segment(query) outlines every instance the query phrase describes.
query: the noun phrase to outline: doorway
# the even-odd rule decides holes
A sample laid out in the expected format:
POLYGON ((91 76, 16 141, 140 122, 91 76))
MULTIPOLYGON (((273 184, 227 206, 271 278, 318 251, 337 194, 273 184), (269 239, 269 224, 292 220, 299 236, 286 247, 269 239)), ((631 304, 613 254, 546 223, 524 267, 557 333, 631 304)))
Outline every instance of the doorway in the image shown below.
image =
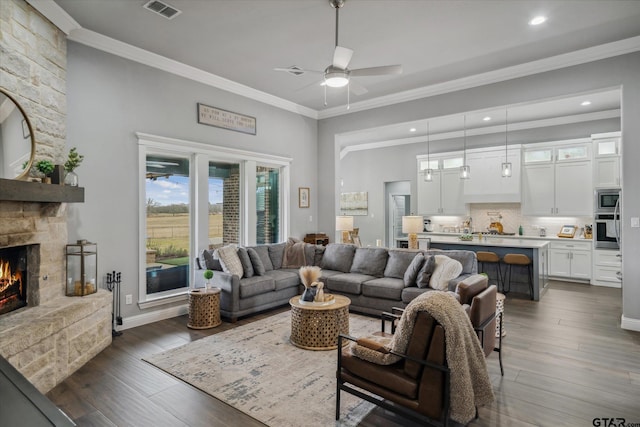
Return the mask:
POLYGON ((410 214, 411 199, 410 192, 410 181, 397 181, 395 182, 389 182, 385 183, 385 195, 386 205, 385 210, 386 214, 385 223, 385 233, 386 239, 385 246, 391 248, 396 247, 396 238, 403 237, 402 228, 402 217, 410 214))

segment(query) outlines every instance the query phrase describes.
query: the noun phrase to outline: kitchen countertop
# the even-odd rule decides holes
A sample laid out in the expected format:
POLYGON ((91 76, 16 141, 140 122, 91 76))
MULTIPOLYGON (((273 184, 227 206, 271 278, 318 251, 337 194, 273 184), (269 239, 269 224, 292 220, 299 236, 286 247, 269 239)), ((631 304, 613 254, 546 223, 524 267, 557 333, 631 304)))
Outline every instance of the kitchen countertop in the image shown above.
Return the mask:
POLYGON ((510 238, 502 238, 505 236, 485 236, 484 234, 481 240, 476 235, 471 241, 460 240, 457 235, 450 235, 454 233, 446 233, 447 235, 433 235, 429 236, 432 243, 445 243, 462 245, 477 246, 505 247, 512 248, 525 248, 538 249, 545 248, 549 243, 548 241, 540 239, 519 238, 521 236, 510 236, 510 238))
MULTIPOLYGON (((483 233, 483 240, 486 236, 491 239, 495 238, 514 239, 541 240, 550 240, 573 241, 583 241, 592 242, 592 239, 585 239, 581 237, 567 238, 562 238, 555 235, 549 235, 542 237, 535 235, 525 235, 521 236, 517 235, 492 235, 488 233, 483 233)), ((432 241, 435 236, 455 236, 456 238, 463 233, 430 232, 418 233, 418 238, 432 238, 432 241)), ((478 239, 477 238, 477 234, 474 234, 474 240, 478 239)))

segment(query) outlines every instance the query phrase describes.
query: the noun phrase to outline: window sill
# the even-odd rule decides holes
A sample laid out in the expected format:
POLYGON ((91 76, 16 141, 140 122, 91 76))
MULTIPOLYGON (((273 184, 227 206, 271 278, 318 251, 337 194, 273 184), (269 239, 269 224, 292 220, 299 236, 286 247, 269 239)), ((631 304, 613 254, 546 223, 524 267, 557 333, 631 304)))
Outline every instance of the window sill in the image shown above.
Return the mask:
POLYGON ((142 310, 159 306, 172 303, 186 301, 188 298, 188 289, 185 289, 176 294, 161 296, 157 297, 149 298, 145 301, 138 302, 138 307, 142 310))

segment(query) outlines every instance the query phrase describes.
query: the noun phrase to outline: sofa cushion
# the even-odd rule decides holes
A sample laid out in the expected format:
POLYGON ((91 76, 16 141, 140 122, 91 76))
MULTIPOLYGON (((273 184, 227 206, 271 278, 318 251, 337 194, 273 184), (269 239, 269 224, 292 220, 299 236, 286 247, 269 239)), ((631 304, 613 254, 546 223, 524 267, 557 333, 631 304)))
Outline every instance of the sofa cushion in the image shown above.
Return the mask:
POLYGON ((258 276, 261 276, 265 274, 265 268, 260 257, 254 248, 247 248, 247 252, 249 256, 254 270, 254 274, 258 276))
POLYGON ((361 292, 361 286, 363 282, 374 279, 376 277, 355 273, 349 273, 347 274, 338 274, 328 277, 325 282, 330 291, 333 291, 341 293, 346 293, 359 295, 361 292))
POLYGON ((241 299, 273 291, 275 291, 275 282, 272 277, 264 276, 255 276, 250 278, 245 278, 240 281, 240 286, 239 291, 241 299))
POLYGON ((419 273, 424 263, 425 259, 424 255, 421 253, 416 254, 404 273, 403 280, 406 287, 412 286, 416 286, 416 281, 419 273))
POLYGON ((460 262, 462 265, 462 273, 466 274, 477 273, 477 258, 475 252, 471 251, 463 250, 447 250, 443 251, 432 250, 425 252, 425 255, 445 255, 460 262))
POLYGON ((436 261, 433 255, 426 256, 422 267, 419 272, 416 280, 416 284, 418 288, 425 288, 429 287, 431 279, 436 267, 436 261))
POLYGON ((315 250, 313 262, 313 266, 322 266, 322 261, 326 248, 325 246, 321 246, 315 245, 315 250))
POLYGON ((426 292, 432 291, 430 292, 436 291, 431 288, 419 288, 415 286, 410 287, 405 287, 402 292, 401 298, 403 303, 406 304, 410 303, 414 299, 418 296, 426 292))
POLYGON ((350 244, 339 244, 336 243, 328 245, 325 249, 322 259, 321 268, 325 269, 341 271, 341 272, 346 273, 350 272, 351 267, 356 247, 350 244))
POLYGON ((386 277, 382 277, 364 282, 362 285, 362 295, 370 297, 400 301, 404 287, 404 283, 403 279, 386 277))
POLYGON ((265 271, 269 271, 274 269, 273 264, 269 255, 269 251, 268 246, 264 245, 260 245, 252 247, 258 255, 264 267, 265 271))
POLYGON ((224 271, 228 273, 236 275, 242 279, 244 271, 240 260, 237 252, 237 248, 233 245, 227 245, 229 246, 224 246, 215 250, 214 254, 219 258, 221 264, 224 271))
POLYGON ((214 258, 212 250, 205 249, 200 252, 198 259, 200 264, 200 268, 203 269, 222 271, 222 267, 219 260, 214 258))
POLYGON ((286 243, 282 243, 274 244, 267 245, 268 249, 269 256, 273 267, 273 269, 278 269, 282 268, 282 264, 286 243))
POLYGON ((305 261, 305 265, 310 266, 314 266, 315 255, 316 251, 316 247, 314 244, 306 243, 305 242, 304 249, 305 261))
POLYGON ((463 268, 460 262, 445 255, 435 255, 435 263, 436 265, 430 280, 429 285, 431 288, 439 290, 448 290, 449 281, 459 276, 463 268))
POLYGON ((240 247, 237 253, 243 268, 244 276, 248 278, 254 276, 254 269, 249 255, 246 248, 240 247))
POLYGON ((327 283, 326 279, 332 276, 336 275, 343 274, 342 272, 333 270, 321 269, 321 276, 319 280, 326 284, 327 283))
POLYGON ((297 287, 300 283, 300 279, 298 274, 298 270, 292 269, 281 269, 277 270, 273 270, 265 273, 265 276, 273 278, 275 282, 275 289, 276 291, 287 288, 293 287, 297 287))
POLYGON ((351 273, 356 273, 368 275, 376 277, 382 277, 387 263, 388 255, 387 249, 383 248, 357 248, 355 252, 350 270, 351 273))
POLYGON ((410 250, 389 250, 387 263, 384 272, 384 277, 389 277, 403 279, 404 275, 417 253, 416 251, 410 250))

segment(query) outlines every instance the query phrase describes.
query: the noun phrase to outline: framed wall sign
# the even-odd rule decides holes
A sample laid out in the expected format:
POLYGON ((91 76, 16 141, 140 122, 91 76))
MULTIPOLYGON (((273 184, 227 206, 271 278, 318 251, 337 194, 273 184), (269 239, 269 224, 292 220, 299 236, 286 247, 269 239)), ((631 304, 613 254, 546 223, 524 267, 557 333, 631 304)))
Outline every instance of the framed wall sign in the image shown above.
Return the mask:
POLYGON ((299 187, 299 208, 309 208, 310 206, 310 189, 307 187, 299 187))
POLYGON ((197 107, 198 123, 221 128, 249 134, 256 135, 256 118, 202 104, 198 102, 197 107))

